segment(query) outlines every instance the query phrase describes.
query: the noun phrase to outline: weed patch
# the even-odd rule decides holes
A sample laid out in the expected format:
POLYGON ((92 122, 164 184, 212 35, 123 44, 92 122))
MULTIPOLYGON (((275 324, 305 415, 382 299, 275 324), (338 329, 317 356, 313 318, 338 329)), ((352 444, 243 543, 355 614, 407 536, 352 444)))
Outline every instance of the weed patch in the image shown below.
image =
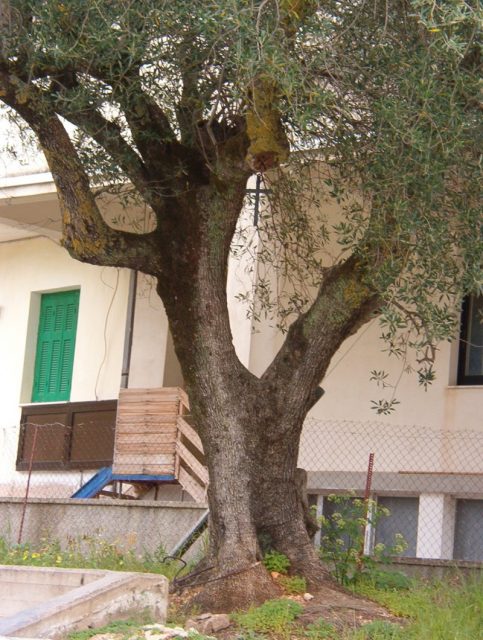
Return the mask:
MULTIPOLYGON (((461 586, 450 587, 447 583, 428 584, 413 582, 412 589, 380 589, 369 581, 361 581, 354 587, 357 592, 382 604, 394 614, 409 618, 410 622, 404 629, 392 630, 393 635, 374 635, 375 640, 397 639, 406 640, 483 640, 482 630, 483 610, 483 584, 481 578, 465 581, 461 586)), ((366 636, 356 636, 355 640, 366 640, 366 636)), ((383 633, 375 627, 377 633, 383 633)), ((367 636, 372 640, 374 636, 367 636)))
POLYGON ((258 607, 252 607, 247 612, 234 614, 233 617, 240 628, 251 633, 259 633, 278 634, 281 638, 285 638, 289 639, 294 620, 303 612, 303 606, 296 602, 286 599, 269 600, 258 607))
POLYGON ((322 619, 318 619, 315 623, 309 624, 303 632, 302 637, 311 640, 339 640, 340 635, 335 626, 322 619))
POLYGON ((403 632, 400 627, 397 625, 383 621, 375 621, 365 625, 354 634, 353 640, 402 640, 404 636, 400 634, 403 632))
POLYGON ((307 589, 307 586, 305 578, 298 576, 282 576, 279 580, 280 584, 287 593, 296 595, 305 593, 307 589))
POLYGON ((151 621, 147 619, 145 623, 141 623, 140 621, 128 620, 124 621, 117 621, 96 629, 90 629, 73 632, 67 636, 68 640, 88 640, 93 636, 99 634, 122 634, 126 640, 133 637, 133 634, 140 629, 141 624, 147 624, 151 621))
POLYGON ((396 533, 394 537, 394 544, 388 547, 380 543, 375 545, 372 556, 368 556, 363 553, 365 532, 367 525, 371 524, 374 528, 381 518, 387 517, 390 513, 388 509, 382 507, 372 500, 364 500, 350 495, 328 495, 327 500, 334 510, 330 516, 321 516, 319 520, 321 527, 321 541, 320 558, 331 567, 332 574, 337 581, 346 586, 354 583, 363 576, 378 571, 376 563, 383 561, 390 561, 390 556, 399 555, 407 548, 407 544, 401 534, 396 533))

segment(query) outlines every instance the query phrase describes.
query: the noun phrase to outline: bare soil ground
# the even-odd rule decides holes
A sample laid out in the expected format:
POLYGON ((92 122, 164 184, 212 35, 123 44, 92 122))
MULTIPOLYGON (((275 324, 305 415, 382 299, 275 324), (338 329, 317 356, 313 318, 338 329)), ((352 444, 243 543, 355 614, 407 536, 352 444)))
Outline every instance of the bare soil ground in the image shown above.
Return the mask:
MULTIPOLYGON (((285 595, 281 592, 280 597, 289 598, 299 603, 304 607, 304 611, 297 619, 297 625, 305 627, 321 619, 333 625, 339 630, 350 628, 355 629, 374 620, 382 620, 404 626, 405 620, 392 615, 381 605, 352 593, 336 585, 331 584, 310 592, 313 598, 306 601, 303 596, 285 595)), ((195 589, 186 589, 180 594, 170 594, 170 606, 175 615, 181 612, 188 613, 190 608, 186 605, 196 594, 195 589)), ((209 634, 221 640, 234 640, 239 637, 241 631, 232 624, 229 628, 209 634)), ((209 612, 197 610, 196 615, 209 612)), ((213 610, 218 609, 214 603, 213 610)), ((293 635, 293 639, 296 640, 297 635, 293 635)))

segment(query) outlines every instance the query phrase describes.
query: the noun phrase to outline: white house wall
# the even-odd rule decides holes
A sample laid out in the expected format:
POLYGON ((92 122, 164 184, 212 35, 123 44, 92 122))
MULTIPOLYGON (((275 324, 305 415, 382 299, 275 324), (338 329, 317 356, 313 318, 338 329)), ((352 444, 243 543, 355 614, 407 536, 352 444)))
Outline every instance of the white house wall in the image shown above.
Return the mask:
MULTIPOLYGON (((375 470, 384 472, 467 473, 481 473, 483 456, 483 386, 456 386, 458 351, 458 334, 452 343, 440 343, 435 364, 436 378, 426 391, 419 385, 416 371, 408 374, 403 371, 409 363, 417 369, 413 354, 408 354, 408 362, 387 356, 379 323, 376 319, 361 328, 357 334, 348 338, 334 356, 322 384, 325 393, 309 414, 302 439, 299 464, 310 471, 366 471, 369 452, 375 452, 375 470), (390 400, 393 395, 400 402, 389 415, 377 415, 371 401, 390 400), (370 379, 373 370, 386 372, 389 386, 383 389, 370 379)), ((261 321, 251 321, 248 367, 255 375, 261 376, 282 345, 284 337, 276 328, 274 319, 265 319, 261 313, 261 321)), ((231 293, 230 303, 238 309, 231 313, 232 331, 236 336, 248 307, 236 300, 236 295, 248 291, 251 282, 234 280, 232 275, 228 288, 231 293)), ((341 212, 337 205, 321 198, 329 230, 340 218, 341 212)), ((323 264, 333 264, 340 249, 332 236, 323 255, 323 264)), ((264 278, 268 276, 274 291, 289 291, 282 280, 277 281, 274 273, 261 271, 264 278)), ((265 269, 264 264, 253 267, 252 283, 256 278, 256 271, 265 269)))
POLYGON ((129 388, 154 388, 164 386, 165 368, 168 338, 168 323, 162 302, 156 292, 154 280, 139 273, 137 281, 136 306, 135 310, 129 379, 129 388))
MULTIPOLYGON (((402 371, 408 365, 418 368, 414 355, 409 353, 407 361, 388 356, 384 351, 386 345, 381 339, 381 330, 377 318, 361 328, 357 334, 347 339, 333 358, 322 384, 326 394, 313 409, 311 415, 314 419, 347 420, 366 422, 377 420, 378 416, 371 407, 371 400, 390 399, 393 394, 399 402, 394 413, 382 417, 385 423, 397 425, 419 425, 431 428, 456 431, 463 430, 483 432, 483 386, 469 387, 456 386, 458 334, 453 343, 445 342, 439 344, 435 366, 436 379, 426 392, 419 384, 417 373, 407 374, 402 371), (380 388, 370 379, 372 370, 384 371, 388 374, 387 382, 395 387, 380 388)), ((261 376, 282 345, 284 337, 275 327, 276 320, 264 318, 262 313, 260 322, 251 321, 251 335, 248 361, 250 370, 256 375, 261 376)), ((307 208, 308 215, 315 220, 321 215, 326 221, 329 238, 321 255, 322 265, 331 266, 340 256, 341 249, 332 227, 343 218, 339 205, 325 194, 323 167, 320 174, 314 170, 314 178, 322 187, 313 186, 320 200, 320 210, 316 212, 310 199, 307 208)), ((232 268, 228 289, 231 293, 230 301, 238 309, 230 314, 232 319, 245 318, 247 306, 235 300, 236 295, 247 291, 256 279, 258 269, 265 279, 269 279, 273 291, 291 293, 293 289, 262 264, 254 266, 251 283, 246 280, 235 281, 236 270, 232 268)), ((231 327, 236 336, 240 323, 238 319, 231 327)), ((273 240, 261 238, 270 247, 273 240)), ((252 254, 256 243, 252 241, 252 254)))
POLYGON ((0 276, 2 283, 0 294, 0 305, 3 310, 0 335, 2 358, 0 396, 3 407, 11 405, 10 412, 3 413, 3 420, 14 421, 18 416, 18 403, 30 403, 31 389, 22 384, 24 377, 31 375, 36 352, 30 348, 32 339, 26 350, 26 337, 32 338, 35 346, 38 315, 35 308, 35 298, 42 293, 77 288, 81 289, 71 394, 71 401, 84 401, 116 398, 118 394, 125 325, 128 275, 125 270, 90 266, 71 259, 65 250, 52 241, 44 238, 36 238, 0 245, 0 276))
MULTIPOLYGON (((384 354, 379 325, 377 320, 362 328, 345 342, 333 358, 327 374, 321 385, 325 393, 309 414, 301 446, 301 464, 307 469, 349 469, 362 471, 366 469, 369 451, 376 451, 376 468, 380 471, 408 471, 423 470, 427 472, 478 473, 482 471, 483 448, 483 386, 454 386, 456 360, 451 357, 454 346, 447 342, 440 345, 435 365, 436 379, 426 390, 418 384, 417 373, 402 373, 403 363, 384 354), (400 403, 390 415, 378 415, 371 407, 371 401, 390 398, 393 392, 400 403), (388 374, 388 379, 396 388, 381 389, 370 379, 372 370, 385 370, 388 374)), ((281 342, 280 336, 267 323, 255 326, 249 359, 253 370, 259 376, 276 353, 281 342)))
POLYGON ((80 288, 80 300, 70 401, 90 401, 117 398, 119 391, 125 329, 129 274, 126 270, 99 267, 83 264, 70 258, 66 251, 53 241, 45 238, 34 238, 0 244, 0 405, 1 409, 0 420, 0 485, 6 473, 10 478, 15 465, 21 408, 21 404, 29 404, 31 396, 40 297, 41 293, 80 288))

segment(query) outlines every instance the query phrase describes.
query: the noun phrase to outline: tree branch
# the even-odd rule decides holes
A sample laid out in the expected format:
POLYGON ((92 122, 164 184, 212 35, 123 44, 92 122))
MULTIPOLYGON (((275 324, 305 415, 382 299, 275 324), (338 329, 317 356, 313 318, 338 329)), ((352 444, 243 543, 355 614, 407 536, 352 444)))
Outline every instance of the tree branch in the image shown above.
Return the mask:
POLYGON ((0 68, 0 99, 22 117, 35 133, 43 150, 58 191, 63 223, 64 245, 73 256, 82 261, 109 266, 121 266, 139 270, 149 273, 158 273, 154 249, 154 234, 141 235, 114 230, 104 221, 91 190, 88 177, 82 166, 76 151, 65 128, 57 115, 34 86, 26 85, 0 68))
POLYGON ((128 65, 128 72, 119 67, 116 78, 111 69, 107 70, 96 64, 90 64, 86 66, 79 65, 79 71, 92 78, 111 87, 113 98, 119 102, 130 127, 133 138, 148 168, 149 169, 159 170, 159 160, 168 145, 176 145, 177 141, 176 136, 167 116, 157 102, 144 91, 139 66, 128 65))
POLYGON ((58 100, 54 108, 57 113, 86 133, 115 160, 148 204, 158 212, 163 206, 163 201, 154 181, 150 177, 144 163, 127 141, 123 138, 120 127, 115 123, 108 120, 97 110, 84 108, 80 111, 68 108, 68 100, 62 104, 58 100))
POLYGON ((313 402, 313 395, 325 373, 332 357, 345 339, 354 333, 374 315, 380 305, 380 300, 374 290, 364 283, 363 269, 358 258, 350 256, 346 261, 329 269, 319 289, 317 297, 308 311, 300 316, 290 327, 283 345, 275 358, 262 377, 263 382, 270 387, 277 388, 286 402, 301 395, 306 397, 307 406, 313 402))

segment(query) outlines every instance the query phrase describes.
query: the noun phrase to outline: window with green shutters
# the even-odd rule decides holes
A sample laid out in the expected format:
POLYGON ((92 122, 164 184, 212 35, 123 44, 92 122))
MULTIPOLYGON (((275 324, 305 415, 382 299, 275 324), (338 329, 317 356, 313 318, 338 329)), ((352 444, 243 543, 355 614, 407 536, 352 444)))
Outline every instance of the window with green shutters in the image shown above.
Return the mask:
POLYGON ((55 293, 42 294, 41 301, 32 397, 32 402, 48 402, 69 400, 70 396, 79 302, 79 290, 72 290, 55 293))

